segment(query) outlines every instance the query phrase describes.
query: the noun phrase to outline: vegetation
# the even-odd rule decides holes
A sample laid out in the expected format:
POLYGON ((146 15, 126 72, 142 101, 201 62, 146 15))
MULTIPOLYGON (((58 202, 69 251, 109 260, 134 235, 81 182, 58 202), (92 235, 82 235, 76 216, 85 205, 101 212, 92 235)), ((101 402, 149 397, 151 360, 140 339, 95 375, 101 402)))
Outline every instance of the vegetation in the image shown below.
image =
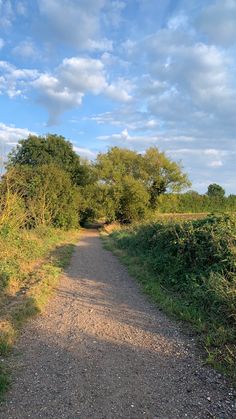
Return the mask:
MULTIPOLYGON (((156 213, 202 213, 225 212, 236 212, 236 195, 230 195, 226 197, 222 194, 212 194, 207 193, 202 195, 194 191, 190 191, 180 194, 165 194, 158 196, 157 204, 156 213)), ((220 185, 215 185, 222 189, 220 185)), ((209 185, 208 190, 211 186, 213 185, 209 185)))
MULTIPOLYGON (((208 213, 216 210, 234 212, 236 208, 236 196, 225 197, 225 192, 221 186, 216 184, 209 185, 206 195, 201 195, 193 191, 181 192, 191 184, 179 164, 174 162, 156 148, 151 146, 144 154, 122 148, 114 147, 98 155, 94 163, 83 160, 76 154, 71 143, 61 136, 49 134, 45 136, 30 136, 20 141, 10 154, 5 173, 0 180, 0 355, 6 354, 14 341, 18 329, 25 318, 41 309, 51 291, 63 265, 67 262, 72 250, 75 234, 73 230, 91 220, 114 221, 131 227, 112 235, 112 243, 118 248, 125 252, 145 284, 146 289, 153 294, 168 311, 176 313, 182 318, 191 322, 205 338, 205 344, 212 362, 225 367, 230 371, 233 360, 233 322, 235 318, 235 220, 229 217, 213 218, 186 223, 166 222, 169 213, 191 213, 208 213), (131 224, 146 220, 156 220, 161 217, 163 221, 141 226, 131 224)), ((0 368, 0 391, 8 385, 7 374, 0 368)))
POLYGON ((86 164, 82 163, 80 158, 73 149, 72 144, 68 141, 66 141, 64 137, 53 134, 49 134, 45 136, 37 136, 29 135, 27 139, 22 139, 9 155, 7 167, 24 166, 28 166, 33 167, 52 164, 62 169, 66 172, 68 172, 74 184, 79 185, 83 185, 87 180, 88 174, 86 164))
MULTIPOLYGON (((159 152, 157 148, 151 147, 142 155, 130 150, 114 147, 106 153, 100 153, 95 162, 93 168, 96 179, 95 186, 100 193, 99 201, 102 201, 102 214, 107 221, 112 221, 117 220, 123 223, 127 223, 142 219, 157 207, 157 197, 167 191, 179 191, 190 185, 187 175, 183 173, 180 165, 168 159, 164 153, 159 152)), ((94 196, 90 195, 87 202, 89 207, 96 207, 93 203, 94 196)), ((98 207, 101 207, 100 203, 98 207)))
MULTIPOLYGON (((0 187, 0 353, 1 357, 7 355, 11 348, 17 335, 20 326, 28 317, 38 312, 42 309, 53 289, 62 269, 68 262, 73 249, 73 244, 78 236, 78 230, 70 230, 79 227, 79 207, 81 198, 80 187, 76 183, 80 167, 80 162, 70 145, 60 137, 53 136, 45 139, 34 137, 22 141, 22 147, 18 146, 12 153, 5 173, 1 180, 0 187), (63 146, 58 155, 53 148, 45 145, 63 146), (62 158, 65 163, 67 158, 71 157, 72 165, 67 164, 62 168, 62 158), (45 148, 50 158, 46 155, 45 148), (37 147, 33 147, 36 143, 37 147)), ((0 372, 0 394, 4 392, 9 384, 9 375, 1 361, 0 372)))
POLYGON ((236 288, 235 284, 236 274, 235 258, 236 250, 236 218, 232 216, 211 216, 200 220, 184 222, 167 222, 137 225, 116 231, 111 234, 110 245, 115 249, 121 250, 124 258, 131 270, 142 282, 145 290, 154 297, 160 306, 170 313, 185 321, 189 322, 198 333, 203 342, 208 355, 208 361, 222 371, 226 371, 232 378, 236 379, 235 363, 236 359, 236 288))
MULTIPOLYGON (((53 228, 40 226, 33 230, 22 230, 10 228, 5 225, 0 229, 0 356, 3 357, 9 353, 17 335, 19 328, 27 318, 41 311, 52 291, 61 272, 61 269, 66 266, 70 259, 74 246, 73 244, 78 237, 78 231, 65 231, 53 228)), ((0 394, 4 392, 9 383, 9 378, 3 362, 1 362, 0 371, 0 394)))
POLYGON ((9 169, 3 178, 0 187, 3 199, 3 206, 6 195, 13 196, 14 194, 25 214, 24 227, 33 228, 42 225, 53 226, 66 229, 77 227, 79 222, 79 208, 80 196, 78 188, 72 184, 69 174, 59 167, 51 163, 52 164, 33 167, 25 165, 21 166, 18 165, 9 169))

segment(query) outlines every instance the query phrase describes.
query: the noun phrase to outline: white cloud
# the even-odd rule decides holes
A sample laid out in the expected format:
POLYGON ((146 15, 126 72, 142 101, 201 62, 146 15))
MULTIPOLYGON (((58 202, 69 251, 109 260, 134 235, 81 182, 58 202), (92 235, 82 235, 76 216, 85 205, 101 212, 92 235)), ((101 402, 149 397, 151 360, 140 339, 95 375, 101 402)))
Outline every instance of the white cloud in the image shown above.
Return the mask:
POLYGON ((128 130, 133 131, 154 131, 158 129, 159 125, 159 121, 146 112, 134 110, 132 101, 130 101, 124 105, 124 106, 113 111, 95 115, 94 115, 85 119, 94 121, 100 125, 105 125, 107 124, 121 127, 125 126, 128 130))
POLYGON ((11 1, 9 0, 0 0, 0 25, 3 29, 6 28, 10 27, 13 19, 14 17, 14 15, 11 1))
POLYGON ((63 86, 57 78, 47 74, 43 74, 37 79, 32 82, 33 87, 37 89, 39 95, 38 102, 42 104, 48 111, 49 115, 49 126, 58 123, 58 117, 64 112, 76 106, 81 105, 84 94, 82 92, 78 92, 69 90, 66 86, 63 86))
POLYGON ((223 162, 220 160, 215 160, 211 162, 207 165, 210 167, 214 168, 218 168, 222 166, 223 166, 223 162))
POLYGON ((28 39, 27 40, 20 42, 17 46, 13 48, 13 54, 20 56, 23 58, 28 59, 32 58, 32 59, 36 58, 39 54, 39 53, 36 46, 32 40, 28 39))
POLYGON ((28 88, 31 81, 35 79, 39 76, 39 71, 32 69, 18 69, 14 66, 5 61, 0 61, 0 94, 7 94, 10 98, 14 98, 14 97, 23 95, 28 88))
POLYGON ((130 98, 129 92, 131 88, 130 84, 125 80, 119 80, 109 84, 107 78, 104 66, 101 60, 97 59, 87 58, 73 57, 64 59, 62 63, 55 71, 54 75, 45 73, 40 75, 38 79, 34 80, 32 84, 39 92, 39 100, 47 109, 49 113, 49 124, 53 124, 57 123, 58 117, 65 111, 77 106, 81 105, 83 97, 87 93, 91 93, 95 95, 104 94, 112 99, 127 102, 130 98))
POLYGON ((6 94, 12 98, 16 96, 22 96, 32 88, 37 90, 38 94, 38 102, 45 106, 49 113, 49 124, 56 124, 59 116, 65 111, 77 106, 81 105, 83 97, 87 93, 91 93, 95 95, 103 94, 112 99, 117 101, 126 102, 131 99, 130 93, 133 86, 130 82, 124 79, 119 79, 109 83, 104 64, 98 59, 73 57, 71 58, 65 58, 59 66, 55 69, 54 73, 42 73, 33 69, 19 69, 5 61, 0 61, 0 94, 6 94))
POLYGON ((58 68, 57 72, 60 80, 64 85, 69 86, 71 90, 74 90, 82 92, 89 91, 95 94, 99 94, 105 89, 107 88, 107 84, 106 77, 103 63, 97 59, 87 58, 73 57, 68 59, 64 59, 62 63, 58 68))
POLYGON ((106 7, 104 11, 103 19, 108 26, 112 25, 113 27, 118 28, 120 25, 122 21, 122 13, 126 7, 126 3, 124 1, 114 0, 112 1, 107 1, 106 3, 106 7))
POLYGON ((172 30, 175 30, 181 28, 186 27, 188 22, 188 18, 184 13, 180 13, 182 14, 179 14, 170 18, 167 24, 168 28, 172 30))
POLYGON ((103 38, 100 33, 101 31, 101 14, 107 0, 84 0, 79 2, 76 0, 38 0, 38 6, 41 17, 39 24, 41 35, 45 37, 48 42, 64 43, 72 46, 78 49, 111 49, 111 42, 103 38))
POLYGON ((140 150, 142 150, 150 146, 156 145, 160 145, 163 141, 165 142, 166 140, 164 136, 158 135, 160 136, 154 135, 130 135, 130 134, 127 128, 126 128, 119 133, 115 133, 110 135, 102 135, 97 137, 98 140, 105 141, 109 144, 116 145, 124 147, 134 147, 140 150))
POLYGON ((74 146, 73 147, 74 151, 80 155, 82 157, 87 159, 92 160, 96 158, 97 153, 87 148, 80 147, 74 146))
POLYGON ((234 44, 236 44, 236 0, 218 0, 204 8, 200 16, 197 21, 197 25, 208 37, 211 42, 222 45, 227 46, 234 44))
POLYGON ((26 128, 18 128, 13 125, 7 125, 3 123, 0 123, 0 142, 2 142, 8 145, 14 145, 21 139, 26 138, 31 134, 36 135, 35 133, 30 131, 26 128))
POLYGON ((92 40, 94 39, 88 40, 88 43, 87 48, 92 50, 103 51, 112 51, 113 49, 113 43, 111 40, 104 38, 103 38, 99 40, 92 40))
POLYGON ((130 94, 134 87, 134 85, 128 80, 122 79, 124 78, 119 78, 118 80, 112 83, 106 87, 105 92, 111 99, 117 100, 123 102, 127 102, 131 100, 131 96, 130 94))

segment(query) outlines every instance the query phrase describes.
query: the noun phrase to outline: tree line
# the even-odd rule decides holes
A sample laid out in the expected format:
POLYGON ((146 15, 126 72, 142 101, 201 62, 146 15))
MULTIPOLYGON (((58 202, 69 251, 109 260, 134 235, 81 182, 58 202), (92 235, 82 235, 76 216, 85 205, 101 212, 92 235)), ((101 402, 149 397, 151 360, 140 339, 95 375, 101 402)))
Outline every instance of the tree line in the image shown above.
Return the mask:
MULTIPOLYGON (((181 205, 186 207, 187 200, 197 202, 200 196, 195 192, 187 194, 179 194, 182 190, 190 186, 188 175, 184 173, 180 164, 173 161, 155 147, 151 147, 142 154, 123 148, 113 147, 104 153, 99 153, 95 161, 91 162, 81 158, 73 149, 72 144, 63 137, 55 134, 49 134, 45 136, 37 136, 31 135, 27 138, 21 140, 9 155, 5 173, 0 182, 1 196, 1 207, 2 221, 5 217, 11 223, 16 222, 28 228, 33 228, 39 225, 52 225, 56 227, 67 229, 76 227, 80 223, 84 223, 88 220, 101 218, 108 222, 115 221, 126 223, 143 219, 155 211, 164 211, 168 208, 173 208, 173 202, 181 198, 181 205)), ((213 196, 217 189, 213 184, 213 196)))

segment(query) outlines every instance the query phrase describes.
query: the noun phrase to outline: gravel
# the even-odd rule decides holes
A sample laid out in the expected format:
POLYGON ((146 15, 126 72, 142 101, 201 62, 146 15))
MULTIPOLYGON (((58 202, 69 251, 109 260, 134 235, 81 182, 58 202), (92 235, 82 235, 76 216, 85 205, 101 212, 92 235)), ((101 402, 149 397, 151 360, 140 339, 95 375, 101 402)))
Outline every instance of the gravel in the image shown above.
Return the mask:
POLYGON ((62 277, 55 296, 51 299, 44 313, 32 320, 26 325, 10 359, 10 366, 13 371, 13 383, 4 403, 0 406, 0 415, 2 419, 50 418, 61 419, 144 418, 148 419, 187 418, 236 418, 236 412, 233 391, 221 375, 203 365, 193 338, 183 333, 179 324, 169 319, 151 303, 147 297, 143 295, 134 279, 130 277, 126 270, 114 256, 103 248, 97 232, 92 230, 84 233, 73 255, 70 267, 62 277))

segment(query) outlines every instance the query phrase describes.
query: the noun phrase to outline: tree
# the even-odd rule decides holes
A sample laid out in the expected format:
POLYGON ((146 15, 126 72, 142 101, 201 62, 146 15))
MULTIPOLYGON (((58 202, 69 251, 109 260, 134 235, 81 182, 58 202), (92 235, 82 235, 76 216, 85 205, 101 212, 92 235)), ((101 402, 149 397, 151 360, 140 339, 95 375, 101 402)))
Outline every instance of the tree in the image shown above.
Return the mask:
MULTIPOLYGON (((146 191, 149 197, 148 202, 144 201, 147 207, 155 208, 157 204, 157 199, 159 195, 169 191, 178 191, 190 185, 187 175, 183 173, 180 165, 172 161, 163 153, 159 152, 157 148, 153 147, 148 149, 143 155, 133 151, 117 147, 113 147, 106 153, 100 153, 97 158, 95 165, 99 181, 109 186, 111 190, 118 192, 114 204, 118 209, 121 204, 123 195, 126 190, 123 186, 125 177, 128 176, 129 178, 139 182, 137 185, 141 185, 146 191)), ((128 194, 125 199, 128 206, 128 194)), ((129 199, 132 200, 132 193, 130 193, 129 199)))
POLYGON ((7 172, 2 181, 2 193, 5 194, 10 189, 11 193, 17 194, 24 202, 27 216, 25 223, 30 228, 40 225, 53 225, 53 226, 66 229, 78 226, 79 218, 80 195, 77 187, 72 184, 69 174, 57 166, 51 164, 33 167, 25 165, 20 165, 10 168, 7 172))
POLYGON ((142 158, 143 162, 143 174, 145 182, 150 194, 150 203, 152 208, 155 208, 156 206, 158 196, 166 192, 179 192, 183 189, 191 185, 191 184, 186 174, 182 172, 182 168, 180 164, 172 161, 165 155, 165 153, 161 152, 155 147, 150 147, 145 153, 142 158))
POLYGON ((26 139, 22 139, 9 155, 9 158, 7 167, 13 167, 17 165, 27 165, 32 167, 48 164, 53 164, 61 168, 65 171, 69 173, 74 184, 79 185, 83 185, 90 181, 90 169, 88 163, 82 162, 80 158, 73 149, 72 144, 63 137, 55 134, 49 134, 45 136, 39 136, 31 135, 26 139))
POLYGON ((125 223, 129 223, 140 220, 140 219, 144 219, 147 212, 149 201, 149 195, 144 185, 141 181, 135 179, 131 176, 124 176, 122 186, 122 191, 120 200, 119 205, 116 211, 116 217, 120 222, 125 223))
POLYGON ((209 197, 210 198, 215 198, 220 199, 224 198, 225 194, 225 190, 219 185, 214 183, 215 184, 210 184, 208 187, 207 194, 209 197))

